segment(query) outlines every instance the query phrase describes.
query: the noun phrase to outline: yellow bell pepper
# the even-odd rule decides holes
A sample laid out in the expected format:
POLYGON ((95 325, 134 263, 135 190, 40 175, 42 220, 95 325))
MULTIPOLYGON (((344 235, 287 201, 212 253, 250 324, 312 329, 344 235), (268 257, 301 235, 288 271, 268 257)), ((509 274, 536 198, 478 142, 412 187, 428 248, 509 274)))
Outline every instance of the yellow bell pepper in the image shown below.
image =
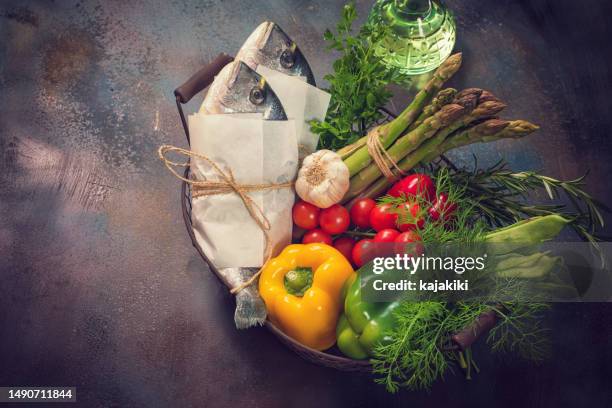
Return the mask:
POLYGON ((336 340, 336 326, 343 302, 341 291, 346 280, 354 274, 352 267, 343 255, 333 247, 323 244, 313 243, 311 244, 296 244, 287 246, 278 257, 272 259, 264 266, 259 279, 259 291, 266 305, 269 319, 285 333, 306 346, 319 350, 324 350, 332 346, 336 340))

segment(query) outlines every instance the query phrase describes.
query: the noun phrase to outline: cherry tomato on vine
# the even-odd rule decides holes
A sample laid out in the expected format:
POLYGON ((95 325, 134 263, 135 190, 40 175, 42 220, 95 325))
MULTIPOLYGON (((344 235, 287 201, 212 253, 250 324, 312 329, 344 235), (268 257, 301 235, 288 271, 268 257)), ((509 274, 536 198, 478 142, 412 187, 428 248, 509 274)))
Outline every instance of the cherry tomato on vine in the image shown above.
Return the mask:
POLYGON ((350 262, 352 262, 352 252, 354 245, 355 247, 356 242, 353 238, 344 236, 346 237, 341 237, 336 239, 333 243, 333 245, 337 250, 343 254, 346 259, 350 262))
POLYGON ((411 256, 421 256, 424 252, 424 247, 422 243, 422 239, 418 233, 412 230, 401 233, 397 236, 395 240, 395 252, 401 254, 406 253, 411 256))
POLYGON ((385 229, 394 229, 398 226, 396 225, 398 216, 391 204, 384 204, 376 206, 371 212, 370 215, 370 224, 372 228, 378 232, 379 231, 385 229))
POLYGON ((377 232, 377 234, 375 235, 373 240, 378 243, 390 242, 394 242, 396 238, 400 235, 400 232, 394 229, 386 228, 388 229, 383 229, 377 232))
POLYGON ((435 184, 429 176, 420 173, 416 173, 407 176, 393 185, 387 194, 394 197, 399 197, 404 196, 408 198, 413 197, 421 198, 432 204, 436 197, 435 184))
POLYGON ((348 210, 339 204, 336 204, 328 208, 322 210, 319 217, 320 228, 327 233, 333 235, 342 233, 346 231, 350 223, 350 218, 348 210))
POLYGON ((293 221, 298 227, 309 230, 316 228, 319 224, 320 209, 312 204, 304 201, 299 201, 293 206, 292 213, 293 221))
POLYGON ((316 243, 321 243, 329 245, 332 245, 332 237, 327 233, 319 229, 314 229, 309 231, 303 236, 302 241, 303 244, 316 243))
POLYGON ((370 214, 372 210, 376 207, 376 203, 373 199, 367 198, 363 198, 356 201, 351 208, 350 213, 351 220, 354 225, 360 228, 366 229, 371 227, 370 222, 370 214))

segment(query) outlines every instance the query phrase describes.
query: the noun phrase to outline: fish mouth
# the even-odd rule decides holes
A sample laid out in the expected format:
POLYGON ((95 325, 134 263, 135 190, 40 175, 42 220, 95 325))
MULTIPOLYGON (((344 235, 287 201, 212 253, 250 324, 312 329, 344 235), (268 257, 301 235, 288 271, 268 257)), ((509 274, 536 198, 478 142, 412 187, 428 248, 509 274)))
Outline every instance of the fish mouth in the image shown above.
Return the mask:
POLYGON ((283 121, 288 119, 287 118, 284 108, 281 103, 278 97, 267 83, 265 83, 266 99, 266 108, 264 112, 264 120, 279 120, 283 121))
POLYGON ((295 64, 298 68, 298 70, 302 75, 306 77, 306 82, 313 86, 316 86, 314 75, 309 65, 301 51, 296 47, 294 54, 295 64))

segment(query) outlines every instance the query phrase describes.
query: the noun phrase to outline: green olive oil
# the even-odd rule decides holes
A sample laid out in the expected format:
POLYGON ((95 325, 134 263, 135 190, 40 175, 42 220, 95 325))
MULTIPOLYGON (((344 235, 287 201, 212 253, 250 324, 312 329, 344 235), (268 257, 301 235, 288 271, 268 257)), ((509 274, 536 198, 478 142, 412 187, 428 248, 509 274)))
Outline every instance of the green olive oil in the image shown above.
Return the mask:
POLYGON ((418 75, 434 70, 451 54, 456 38, 456 28, 454 18, 448 9, 438 1, 432 0, 378 0, 374 5, 369 17, 371 22, 388 26, 391 32, 378 46, 375 51, 387 65, 407 75, 418 75))

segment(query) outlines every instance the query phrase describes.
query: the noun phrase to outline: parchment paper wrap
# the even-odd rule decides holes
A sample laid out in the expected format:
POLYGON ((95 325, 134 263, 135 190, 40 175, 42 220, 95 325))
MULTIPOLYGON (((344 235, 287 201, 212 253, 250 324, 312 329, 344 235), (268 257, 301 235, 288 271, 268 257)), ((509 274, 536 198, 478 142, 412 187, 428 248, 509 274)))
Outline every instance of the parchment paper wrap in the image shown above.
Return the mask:
POLYGON ((296 76, 290 76, 275 70, 266 67, 260 64, 255 71, 263 76, 275 92, 284 108, 288 118, 295 121, 297 140, 300 147, 300 156, 303 157, 315 151, 318 143, 318 136, 310 131, 309 121, 315 119, 320 120, 324 120, 330 100, 331 95, 307 83, 304 77, 296 76))
MULTIPOLYGON (((261 184, 282 183, 295 180, 297 172, 298 152, 294 121, 263 121, 260 115, 240 114, 209 115, 197 113, 188 116, 192 151, 205 155, 218 164, 226 173, 230 168, 238 184, 261 184)), ((210 260, 217 268, 240 267, 260 267, 264 260, 265 237, 262 231, 249 214, 238 194, 229 193, 192 199, 192 221, 196 239, 210 260)), ((269 232, 274 256, 290 243, 292 227, 291 211, 294 200, 293 188, 283 188, 248 193, 270 222, 271 228, 269 232)), ((206 164, 194 157, 191 167, 192 174, 197 179, 218 180, 218 176, 206 164)))

